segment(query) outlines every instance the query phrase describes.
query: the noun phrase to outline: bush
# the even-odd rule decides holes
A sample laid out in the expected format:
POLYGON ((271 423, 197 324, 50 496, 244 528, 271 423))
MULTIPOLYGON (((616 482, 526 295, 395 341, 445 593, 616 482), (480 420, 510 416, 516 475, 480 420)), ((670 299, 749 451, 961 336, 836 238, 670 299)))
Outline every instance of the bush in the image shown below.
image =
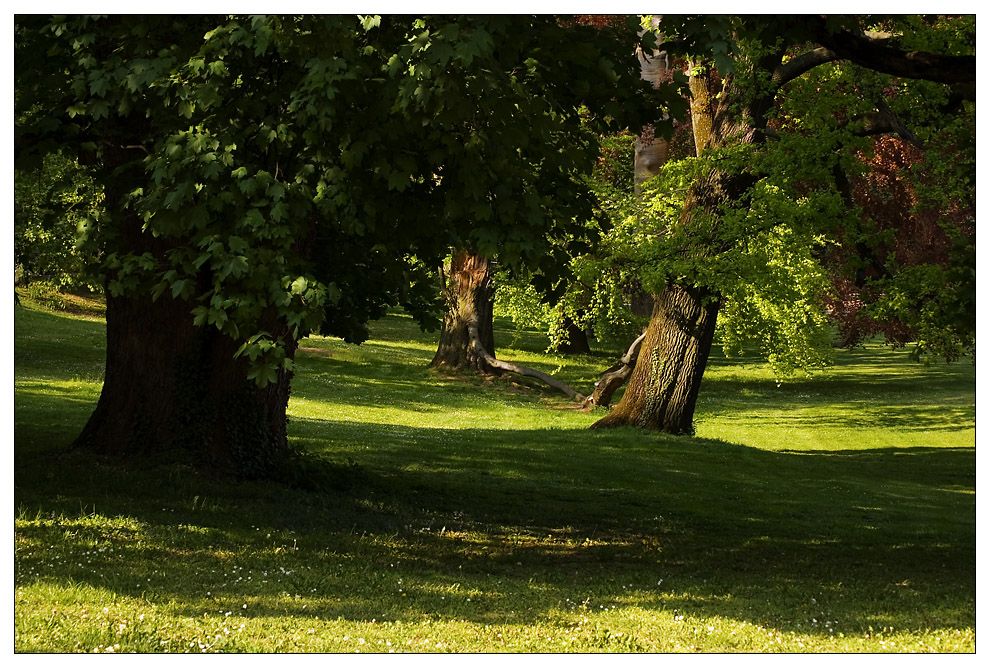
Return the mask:
POLYGON ((41 287, 41 291, 80 288, 99 289, 96 281, 86 271, 96 254, 85 246, 89 229, 98 216, 103 198, 102 191, 89 171, 61 153, 47 155, 39 167, 28 171, 15 169, 14 216, 14 243, 15 283, 29 284, 40 277, 48 287, 41 287))

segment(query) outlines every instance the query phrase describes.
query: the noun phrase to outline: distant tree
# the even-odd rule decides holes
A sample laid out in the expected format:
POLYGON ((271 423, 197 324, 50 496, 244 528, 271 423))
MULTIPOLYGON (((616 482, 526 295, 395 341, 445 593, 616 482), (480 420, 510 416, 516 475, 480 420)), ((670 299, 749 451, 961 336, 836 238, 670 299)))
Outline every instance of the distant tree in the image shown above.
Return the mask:
MULTIPOLYGON (((448 305, 433 366, 471 369, 486 373, 499 372, 489 361, 495 357, 491 318, 495 290, 490 264, 497 251, 500 265, 526 272, 548 293, 559 297, 561 277, 567 272, 570 256, 595 236, 597 230, 587 224, 593 218, 595 200, 587 179, 599 158, 599 135, 655 119, 662 113, 660 107, 649 108, 648 97, 656 105, 666 99, 640 78, 635 52, 641 39, 635 17, 613 17, 599 24, 559 17, 550 19, 565 42, 559 42, 553 70, 547 63, 529 60, 525 67, 536 68, 531 76, 523 76, 524 64, 505 57, 500 66, 520 84, 509 95, 495 96, 479 85, 473 103, 478 112, 464 131, 482 135, 484 140, 478 142, 478 165, 488 181, 485 188, 491 209, 483 215, 494 220, 521 220, 528 225, 541 224, 546 231, 545 244, 518 252, 480 236, 455 250, 446 271, 445 300, 448 305), (503 167, 498 173, 488 168, 493 162, 503 167)), ((565 328, 570 314, 562 314, 561 323, 565 328)))
POLYGON ((25 284, 38 277, 46 280, 54 288, 81 287, 90 285, 85 269, 89 258, 85 248, 78 243, 85 238, 85 230, 99 215, 102 196, 89 171, 61 153, 50 153, 33 170, 14 170, 14 268, 25 284))
POLYGON ((483 254, 460 251, 453 254, 444 271, 444 298, 447 306, 436 353, 430 366, 458 369, 469 369, 482 373, 493 373, 494 368, 488 360, 495 355, 493 306, 494 308, 495 288, 490 260, 483 254))
POLYGON ((898 136, 887 136, 875 139, 870 154, 862 156, 867 170, 845 181, 850 203, 862 210, 862 219, 848 229, 825 261, 836 266, 833 297, 828 301, 829 312, 839 325, 840 345, 850 347, 878 334, 889 343, 900 346, 914 341, 917 356, 939 356, 949 360, 975 352, 975 275, 975 188, 965 187, 954 192, 938 174, 948 161, 955 165, 968 162, 955 141, 950 142, 953 150, 945 152, 945 140, 950 131, 944 125, 929 150, 898 136))

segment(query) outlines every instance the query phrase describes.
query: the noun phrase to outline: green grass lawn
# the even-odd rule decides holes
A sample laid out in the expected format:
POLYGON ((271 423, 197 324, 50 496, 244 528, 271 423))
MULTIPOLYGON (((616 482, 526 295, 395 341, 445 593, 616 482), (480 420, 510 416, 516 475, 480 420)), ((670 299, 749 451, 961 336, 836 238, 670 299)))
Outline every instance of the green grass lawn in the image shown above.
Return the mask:
MULTIPOLYGON (((499 652, 975 652, 976 542, 975 368, 970 362, 922 368, 904 352, 875 347, 838 353, 832 371, 778 382, 754 359, 712 358, 696 413, 697 437, 673 437, 634 430, 589 431, 597 415, 576 411, 564 397, 522 381, 441 375, 427 369, 437 340, 397 313, 376 324, 372 339, 360 347, 321 337, 302 342, 289 410, 291 446, 304 454, 297 484, 217 482, 181 466, 122 468, 68 448, 97 401, 102 376, 104 327, 99 317, 78 317, 15 306, 14 511, 15 650, 61 652, 499 652)), ((574 387, 588 388, 615 353, 559 358, 541 353, 547 342, 536 334, 502 328, 496 334, 500 357, 553 372, 574 387)))

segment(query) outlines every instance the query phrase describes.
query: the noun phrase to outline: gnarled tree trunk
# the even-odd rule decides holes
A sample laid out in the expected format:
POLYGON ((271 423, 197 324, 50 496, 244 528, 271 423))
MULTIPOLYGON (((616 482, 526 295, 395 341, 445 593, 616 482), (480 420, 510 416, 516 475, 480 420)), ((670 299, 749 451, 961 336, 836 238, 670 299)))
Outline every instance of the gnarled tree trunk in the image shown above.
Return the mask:
POLYGON ((487 374, 499 374, 505 371, 537 379, 564 393, 576 401, 582 401, 585 397, 563 383, 537 370, 496 359, 494 353, 493 320, 494 288, 489 260, 482 255, 459 251, 451 260, 446 291, 447 310, 437 352, 430 366, 457 369, 468 369, 487 374))
POLYGON ((480 254, 459 251, 451 258, 445 291, 447 307, 437 351, 430 366, 473 370, 483 373, 498 373, 479 351, 472 341, 471 326, 477 333, 477 341, 485 351, 494 357, 493 311, 495 288, 491 273, 491 265, 488 258, 480 254))
POLYGON ((606 416, 594 424, 593 428, 624 426, 636 426, 678 434, 693 434, 693 415, 698 392, 713 340, 719 304, 706 290, 699 288, 686 288, 670 282, 655 299, 654 309, 632 377, 618 405, 606 416))
POLYGON ((289 395, 290 374, 280 370, 277 381, 261 389, 246 378, 247 361, 233 358, 238 344, 213 328, 193 327, 189 303, 164 295, 158 300, 109 296, 107 302, 107 355, 104 383, 97 406, 75 443, 115 458, 139 458, 166 453, 188 463, 244 477, 265 477, 272 474, 286 451, 286 411, 289 395))
MULTIPOLYGON (((594 424, 593 428, 633 425, 674 434, 694 434, 693 416, 702 378, 711 349, 721 297, 707 287, 686 281, 668 280, 660 294, 654 295, 654 307, 637 363, 624 394, 611 413, 594 424)), ((742 94, 734 77, 730 75, 723 80, 702 71, 690 79, 692 120, 698 155, 729 142, 756 143, 763 140, 760 128, 765 127, 765 112, 772 103, 772 95, 755 98, 742 94), (740 110, 732 108, 732 100, 751 99, 748 108, 740 110)), ((697 237, 697 245, 689 251, 702 259, 726 250, 717 233, 718 223, 723 206, 742 196, 757 180, 752 173, 728 173, 714 169, 691 186, 677 224, 697 237)), ((779 59, 781 54, 770 54, 767 60, 779 59)))

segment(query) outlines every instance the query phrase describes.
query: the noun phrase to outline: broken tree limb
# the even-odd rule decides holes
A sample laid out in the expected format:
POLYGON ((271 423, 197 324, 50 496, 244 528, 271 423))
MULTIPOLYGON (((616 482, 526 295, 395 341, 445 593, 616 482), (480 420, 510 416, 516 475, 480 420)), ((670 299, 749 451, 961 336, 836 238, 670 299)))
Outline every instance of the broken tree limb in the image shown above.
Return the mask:
POLYGON ((551 387, 560 391, 576 402, 584 401, 585 397, 566 384, 540 371, 527 367, 499 360, 490 354, 480 342, 476 323, 471 322, 467 325, 470 339, 470 344, 478 355, 483 358, 486 363, 493 368, 540 380, 551 387))
POLYGON ((583 408, 590 409, 596 406, 608 406, 615 391, 627 381, 634 369, 639 349, 646 335, 645 331, 636 339, 632 343, 626 352, 617 363, 603 373, 596 383, 594 392, 583 401, 583 408))

